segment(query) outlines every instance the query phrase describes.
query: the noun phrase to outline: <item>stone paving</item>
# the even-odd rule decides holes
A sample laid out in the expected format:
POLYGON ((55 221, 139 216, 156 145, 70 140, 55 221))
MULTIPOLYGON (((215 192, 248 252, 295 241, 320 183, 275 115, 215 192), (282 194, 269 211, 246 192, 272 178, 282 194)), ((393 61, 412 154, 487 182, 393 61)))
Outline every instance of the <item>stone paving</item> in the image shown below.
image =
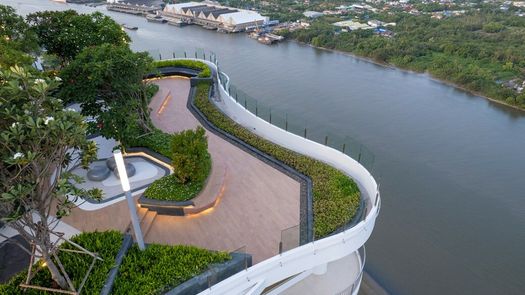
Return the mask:
MULTIPOLYGON (((226 188, 222 197, 215 207, 200 214, 182 217, 161 215, 156 216, 145 238, 147 243, 182 244, 190 244, 213 250, 232 251, 241 248, 253 255, 254 264, 258 262, 278 254, 281 231, 299 224, 300 186, 298 182, 210 132, 207 131, 208 143, 213 165, 212 172, 222 173, 226 168, 226 188)), ((153 125, 167 132, 175 132, 195 128, 200 125, 198 121, 186 107, 190 86, 189 78, 172 77, 153 81, 161 88, 150 104, 153 125)), ((121 202, 96 211, 82 211, 76 208, 71 216, 63 220, 82 231, 112 229, 124 230, 129 223, 126 202, 121 202)))

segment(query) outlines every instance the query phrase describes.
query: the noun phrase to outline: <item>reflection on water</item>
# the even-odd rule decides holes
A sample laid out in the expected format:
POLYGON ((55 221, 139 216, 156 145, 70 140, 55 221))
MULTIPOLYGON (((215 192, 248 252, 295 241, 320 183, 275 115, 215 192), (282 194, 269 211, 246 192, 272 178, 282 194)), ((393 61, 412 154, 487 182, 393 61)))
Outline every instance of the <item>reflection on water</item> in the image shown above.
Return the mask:
MULTIPOLYGON (((523 168, 525 164, 525 120, 522 112, 508 108, 435 81, 426 76, 379 66, 344 54, 325 51, 290 42, 284 42, 275 46, 264 46, 242 34, 222 34, 195 27, 176 28, 166 25, 147 23, 145 19, 122 14, 104 12, 113 16, 120 22, 139 26, 138 31, 130 32, 135 50, 159 49, 160 54, 170 55, 175 50, 201 48, 216 52, 222 68, 239 88, 277 112, 296 118, 311 128, 340 136, 351 136, 368 147, 375 155, 374 175, 378 178, 382 189, 382 211, 371 239, 367 245, 367 270, 395 294, 525 294, 525 252, 525 201, 523 189, 523 168)), ((15 1, 1 0, 0 3, 9 3, 24 12, 33 11, 39 7, 56 8, 74 7, 82 11, 94 11, 88 7, 67 6, 40 0, 15 1)))

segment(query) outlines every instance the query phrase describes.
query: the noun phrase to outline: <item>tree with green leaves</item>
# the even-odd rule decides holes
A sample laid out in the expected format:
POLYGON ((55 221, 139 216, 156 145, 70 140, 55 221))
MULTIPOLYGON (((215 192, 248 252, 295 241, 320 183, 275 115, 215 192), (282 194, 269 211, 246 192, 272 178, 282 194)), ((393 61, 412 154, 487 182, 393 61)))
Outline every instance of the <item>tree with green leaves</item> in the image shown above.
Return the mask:
POLYGON ((152 59, 145 53, 135 53, 126 46, 117 46, 109 44, 91 47, 82 51, 60 74, 65 83, 58 96, 65 101, 81 103, 82 114, 97 119, 97 132, 107 138, 115 138, 125 145, 126 139, 137 136, 144 131, 149 131, 149 103, 148 84, 143 83, 143 77, 151 69, 152 59))
MULTIPOLYGON (((53 280, 63 289, 72 289, 67 275, 64 271, 57 254, 58 249, 57 244, 62 233, 58 233, 55 229, 61 217, 68 215, 75 206, 77 198, 88 197, 98 199, 102 196, 99 190, 84 190, 76 187, 71 183, 83 181, 80 177, 69 172, 67 168, 77 163, 85 167, 96 157, 96 144, 86 139, 86 125, 82 116, 73 110, 64 108, 62 101, 49 95, 60 85, 60 78, 45 78, 36 76, 24 68, 13 67, 0 72, 0 220, 17 231, 29 244, 35 246, 34 256, 42 260, 49 271, 53 280)), ((31 250, 23 248, 30 254, 31 250)))
POLYGON ((210 156, 207 149, 208 148, 207 139, 205 135, 205 130, 200 126, 195 130, 186 130, 172 136, 172 163, 174 170, 174 174, 178 181, 183 184, 196 181, 203 181, 208 175, 211 164, 210 160, 210 156))
POLYGON ((97 12, 90 14, 79 14, 73 10, 65 11, 46 11, 30 14, 27 18, 28 22, 38 37, 39 43, 48 53, 57 55, 61 60, 63 65, 68 63, 84 49, 88 47, 104 44, 125 45, 130 41, 129 37, 123 30, 121 26, 109 17, 97 12))
POLYGON ((28 25, 21 16, 17 15, 12 7, 8 6, 0 5, 0 65, 7 68, 16 64, 30 65, 34 59, 30 54, 37 51, 38 47, 36 36, 30 29, 28 25))

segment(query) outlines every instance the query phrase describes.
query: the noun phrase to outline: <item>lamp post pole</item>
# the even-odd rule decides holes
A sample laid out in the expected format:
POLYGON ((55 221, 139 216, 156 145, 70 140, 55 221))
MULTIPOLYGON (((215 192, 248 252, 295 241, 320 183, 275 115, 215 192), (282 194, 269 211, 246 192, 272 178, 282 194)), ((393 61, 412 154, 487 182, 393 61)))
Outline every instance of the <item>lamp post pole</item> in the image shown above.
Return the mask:
POLYGON ((136 239, 140 250, 144 250, 145 248, 143 237, 138 218, 135 205, 130 191, 130 186, 125 165, 121 151, 118 149, 113 152, 115 160, 119 175, 122 188, 125 193, 129 209, 133 228, 136 239))

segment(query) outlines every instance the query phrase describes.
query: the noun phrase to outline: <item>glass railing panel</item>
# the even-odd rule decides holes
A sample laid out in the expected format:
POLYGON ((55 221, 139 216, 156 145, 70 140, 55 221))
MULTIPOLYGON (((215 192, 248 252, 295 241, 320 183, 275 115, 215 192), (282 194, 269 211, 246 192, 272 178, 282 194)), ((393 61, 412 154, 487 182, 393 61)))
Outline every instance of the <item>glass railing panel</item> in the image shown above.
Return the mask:
POLYGON ((299 246, 300 244, 300 225, 296 225, 285 229, 281 231, 281 239, 279 245, 279 252, 282 253, 286 252, 299 246))

